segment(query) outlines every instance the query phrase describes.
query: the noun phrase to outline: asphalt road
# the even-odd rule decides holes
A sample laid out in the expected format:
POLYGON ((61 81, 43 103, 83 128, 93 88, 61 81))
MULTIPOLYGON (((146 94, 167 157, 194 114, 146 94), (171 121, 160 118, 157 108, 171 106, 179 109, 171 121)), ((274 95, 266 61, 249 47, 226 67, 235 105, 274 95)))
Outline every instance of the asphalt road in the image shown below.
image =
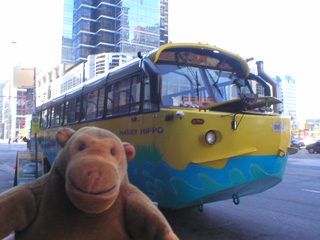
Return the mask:
POLYGON ((2 141, 1 143, 0 141, 0 193, 11 188, 13 186, 14 178, 14 165, 16 162, 17 151, 27 151, 26 144, 27 143, 13 143, 9 144, 6 142, 2 141))
MULTIPOLYGON (((197 208, 191 208, 176 210, 161 209, 176 233, 182 240, 235 239, 278 239, 287 240, 300 239, 304 240, 313 239, 320 239, 320 154, 309 154, 304 148, 296 154, 289 157, 285 175, 282 183, 271 189, 259 194, 240 198, 240 205, 234 205, 232 200, 223 201, 204 205, 204 212, 199 212, 197 208)), ((0 144, 0 193, 12 187, 14 173, 13 166, 15 162, 17 151, 26 151, 26 143, 12 143, 10 146, 4 142, 0 144)))

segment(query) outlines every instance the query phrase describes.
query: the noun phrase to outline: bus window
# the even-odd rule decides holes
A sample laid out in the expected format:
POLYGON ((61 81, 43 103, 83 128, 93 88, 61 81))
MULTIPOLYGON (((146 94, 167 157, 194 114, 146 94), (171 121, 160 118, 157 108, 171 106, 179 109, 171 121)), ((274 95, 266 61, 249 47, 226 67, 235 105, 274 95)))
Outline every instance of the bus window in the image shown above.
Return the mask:
POLYGON ((66 101, 65 105, 63 106, 65 106, 64 109, 64 118, 63 125, 67 125, 68 124, 68 120, 69 108, 69 101, 66 101))
POLYGON ((80 113, 81 107, 81 98, 80 96, 76 98, 76 104, 75 111, 76 109, 75 116, 75 120, 77 123, 80 119, 80 115, 81 111, 80 113))
POLYGON ((84 96, 83 94, 82 101, 81 114, 80 121, 84 121, 86 118, 87 103, 88 99, 88 94, 85 94, 84 96))
POLYGON ((46 128, 48 125, 48 109, 41 111, 41 123, 40 121, 41 128, 46 128))
POLYGON ((162 106, 166 107, 170 107, 174 106, 178 107, 187 104, 194 104, 200 107, 203 107, 207 104, 213 103, 213 99, 209 94, 201 73, 199 68, 190 66, 184 67, 185 66, 180 67, 164 65, 158 65, 159 69, 164 72, 162 79, 162 106))
POLYGON ((104 102, 105 88, 100 88, 99 90, 98 105, 98 112, 97 117, 100 118, 103 116, 104 102))
POLYGON ((54 126, 53 120, 54 118, 54 111, 55 111, 54 107, 51 107, 50 118, 50 126, 54 127, 52 126, 54 126))
POLYGON ((140 102, 140 94, 141 84, 139 75, 132 77, 123 80, 107 87, 105 103, 106 113, 106 117, 111 116, 117 114, 133 112, 137 112, 139 110, 140 102))
POLYGON ((65 107, 63 106, 65 106, 64 103, 60 105, 60 112, 59 121, 59 125, 62 125, 63 123, 63 121, 64 117, 63 119, 65 107))
MULTIPOLYGON (((87 101, 86 118, 87 120, 94 119, 96 118, 97 114, 97 109, 98 93, 98 89, 87 94, 87 101)), ((85 109, 85 105, 83 108, 85 109)))
POLYGON ((159 107, 151 103, 150 96, 150 82, 148 78, 145 78, 144 83, 144 94, 143 107, 143 111, 146 112, 147 112, 159 109, 159 107))
POLYGON ((74 98, 72 99, 71 99, 67 102, 68 104, 68 110, 67 119, 67 123, 71 123, 75 122, 76 105, 76 99, 74 98))
POLYGON ((114 85, 109 85, 107 88, 107 93, 105 102, 106 112, 106 116, 111 116, 113 112, 113 106, 114 104, 113 99, 114 95, 113 91, 114 85))
POLYGON ((51 119, 52 119, 51 122, 51 126, 56 127, 54 126, 59 126, 60 124, 61 105, 57 105, 53 107, 52 106, 51 119))
POLYGON ((130 112, 137 112, 139 110, 140 102, 140 93, 141 85, 139 76, 134 76, 132 79, 131 96, 130 105, 130 112))
POLYGON ((51 127, 52 125, 51 121, 52 117, 51 114, 52 116, 51 112, 52 114, 52 108, 50 108, 48 109, 47 120, 47 127, 51 127))
POLYGON ((116 82, 114 94, 114 112, 115 114, 120 113, 127 113, 129 110, 130 103, 131 97, 130 88, 131 82, 131 78, 130 78, 117 83, 116 82))

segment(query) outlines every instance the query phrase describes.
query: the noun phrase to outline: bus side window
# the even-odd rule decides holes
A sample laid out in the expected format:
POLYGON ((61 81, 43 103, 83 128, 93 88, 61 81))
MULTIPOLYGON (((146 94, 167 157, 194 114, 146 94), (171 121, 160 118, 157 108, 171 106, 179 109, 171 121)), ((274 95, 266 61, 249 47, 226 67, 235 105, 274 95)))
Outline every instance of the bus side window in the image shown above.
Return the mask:
POLYGON ((95 119, 97 115, 97 111, 98 93, 98 89, 87 94, 87 102, 86 119, 88 120, 95 119))
POLYGON ((75 98, 68 100, 68 110, 67 119, 67 123, 71 123, 75 122, 76 110, 76 100, 75 98))
POLYGON ((64 107, 64 118, 63 125, 67 125, 68 123, 69 108, 69 101, 66 101, 64 107))
POLYGON ((75 116, 75 120, 77 123, 80 119, 81 102, 81 97, 80 96, 76 98, 76 105, 75 110, 76 108, 75 116))
POLYGON ((126 79, 117 83, 116 82, 114 94, 114 112, 115 114, 122 113, 127 113, 129 110, 131 96, 130 92, 131 78, 127 78, 129 79, 126 79))
POLYGON ((105 88, 100 88, 99 90, 98 105, 98 112, 97 117, 100 118, 103 116, 104 100, 105 92, 105 88))
POLYGON ((56 126, 55 125, 54 122, 55 108, 56 107, 52 107, 51 110, 50 125, 52 127, 56 126))
POLYGON ((88 94, 86 94, 82 96, 82 103, 81 112, 81 116, 80 121, 82 121, 86 120, 87 110, 88 94))
POLYGON ((59 126, 61 122, 61 105, 57 105, 53 107, 52 108, 52 124, 53 128, 55 126, 59 126))
POLYGON ((59 122, 58 125, 62 125, 63 123, 64 118, 63 117, 64 115, 65 105, 63 102, 60 106, 59 122))
POLYGON ((150 82, 149 78, 145 77, 144 82, 144 92, 143 107, 143 111, 146 112, 157 110, 159 110, 159 105, 156 105, 151 103, 150 94, 150 82))
POLYGON ((48 125, 48 109, 44 109, 46 110, 42 110, 41 113, 41 123, 40 121, 41 128, 46 128, 48 125))
POLYGON ((114 85, 110 85, 107 87, 107 91, 105 100, 106 116, 109 117, 107 116, 112 116, 113 112, 114 99, 112 98, 114 98, 114 94, 113 89, 114 89, 114 85))
POLYGON ((143 109, 144 111, 148 111, 152 110, 152 106, 150 100, 150 83, 149 78, 145 78, 144 85, 144 96, 143 109))
POLYGON ((137 112, 139 110, 140 102, 140 92, 141 86, 140 77, 138 76, 134 76, 132 79, 131 93, 130 98, 130 112, 137 112))
POLYGON ((52 108, 50 108, 48 109, 47 120, 47 126, 48 128, 52 126, 51 118, 52 119, 51 117, 52 113, 52 108))

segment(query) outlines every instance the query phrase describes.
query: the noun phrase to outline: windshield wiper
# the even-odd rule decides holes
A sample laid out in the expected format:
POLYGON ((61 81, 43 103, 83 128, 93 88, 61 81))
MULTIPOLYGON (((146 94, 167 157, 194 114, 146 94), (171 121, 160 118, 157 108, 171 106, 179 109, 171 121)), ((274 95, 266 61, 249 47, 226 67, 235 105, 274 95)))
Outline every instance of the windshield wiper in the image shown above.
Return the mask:
POLYGON ((188 70, 195 76, 193 76, 196 82, 196 91, 198 103, 200 101, 199 88, 199 86, 201 86, 199 81, 198 79, 198 75, 196 70, 195 75, 192 69, 188 66, 188 68, 187 66, 188 70))
MULTIPOLYGON (((198 101, 200 101, 199 87, 201 86, 200 81, 199 83, 197 71, 195 73, 189 65, 186 65, 186 67, 188 70, 191 76, 192 76, 196 83, 196 92, 198 101)), ((176 52, 175 57, 177 64, 178 68, 181 69, 181 68, 178 62, 178 58, 179 56, 182 61, 182 62, 187 64, 185 60, 181 55, 180 53, 176 52)))
POLYGON ((219 81, 221 75, 221 71, 220 69, 218 77, 216 81, 214 79, 208 70, 209 69, 205 69, 210 78, 213 83, 213 85, 216 89, 220 96, 223 98, 223 96, 218 86, 217 85, 219 81))

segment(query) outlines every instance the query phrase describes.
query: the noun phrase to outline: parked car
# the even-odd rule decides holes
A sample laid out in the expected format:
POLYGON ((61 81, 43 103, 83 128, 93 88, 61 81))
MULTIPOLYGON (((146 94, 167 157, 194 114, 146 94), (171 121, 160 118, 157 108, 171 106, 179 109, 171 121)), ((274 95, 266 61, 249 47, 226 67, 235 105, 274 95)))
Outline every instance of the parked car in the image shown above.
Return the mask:
POLYGON ((306 151, 307 149, 309 153, 312 154, 318 152, 316 153, 320 153, 320 140, 318 140, 318 141, 312 144, 308 144, 306 147, 306 151))
POLYGON ((294 147, 300 150, 301 148, 301 146, 298 140, 296 139, 292 139, 291 143, 291 147, 294 147))

